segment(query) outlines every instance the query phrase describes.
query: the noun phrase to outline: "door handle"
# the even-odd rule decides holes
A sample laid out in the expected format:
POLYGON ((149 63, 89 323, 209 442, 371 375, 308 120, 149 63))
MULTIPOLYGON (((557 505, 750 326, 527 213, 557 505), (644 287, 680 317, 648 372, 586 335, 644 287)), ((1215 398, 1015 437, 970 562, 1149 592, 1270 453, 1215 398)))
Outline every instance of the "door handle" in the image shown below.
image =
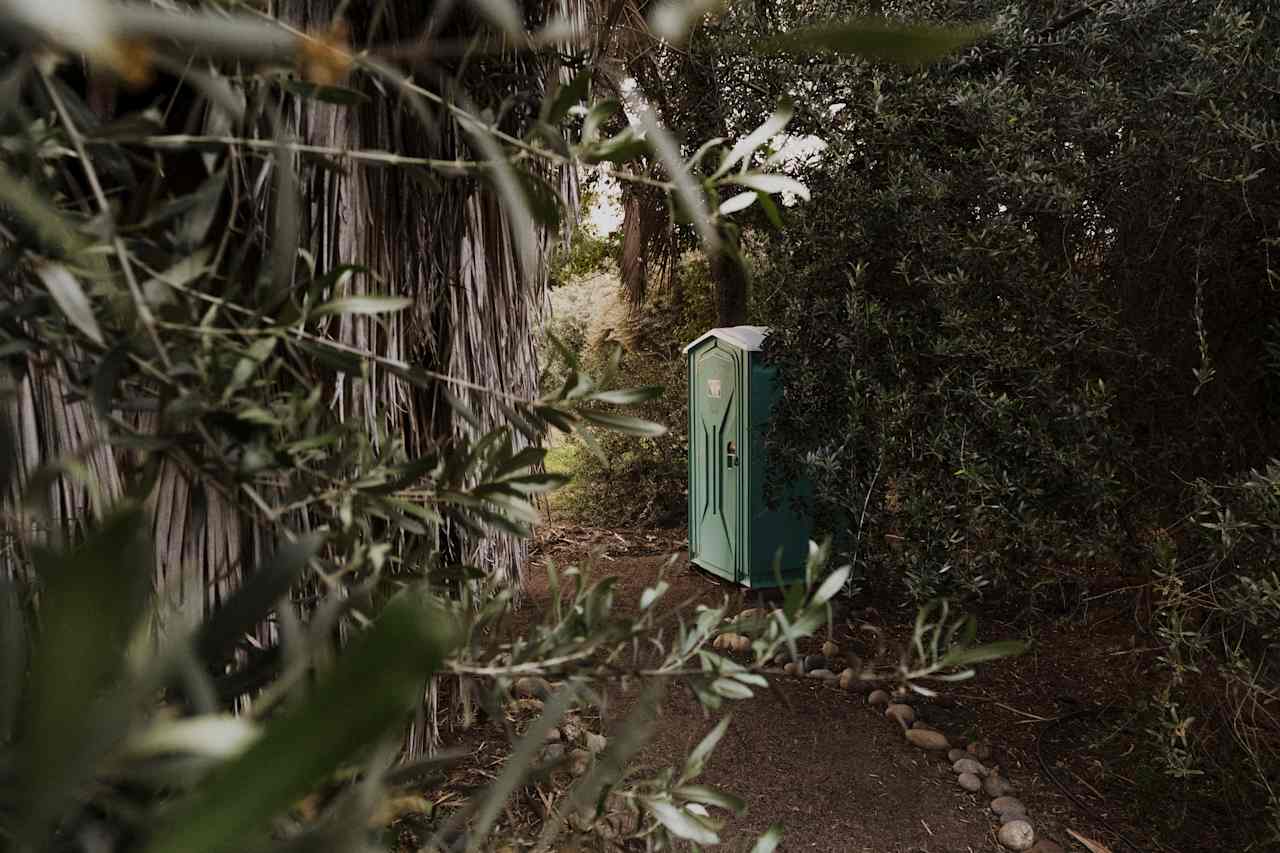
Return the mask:
POLYGON ((731 468, 738 467, 738 456, 736 446, 734 441, 728 441, 726 452, 727 462, 727 467, 731 468))

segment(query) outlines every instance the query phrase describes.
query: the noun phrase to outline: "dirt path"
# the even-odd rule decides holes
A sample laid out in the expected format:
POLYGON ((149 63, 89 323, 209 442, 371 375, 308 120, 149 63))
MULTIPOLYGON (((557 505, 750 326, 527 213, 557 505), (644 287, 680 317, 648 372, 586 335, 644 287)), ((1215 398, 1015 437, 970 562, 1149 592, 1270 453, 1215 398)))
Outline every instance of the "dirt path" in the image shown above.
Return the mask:
MULTIPOLYGON (((1150 672, 1149 652, 1115 612, 1086 607, 1057 618, 1046 612, 1029 654, 984 665, 975 680, 947 686, 939 699, 913 703, 918 719, 946 733, 956 747, 979 737, 995 750, 986 762, 1015 784, 1015 795, 1025 803, 1039 837, 1058 844, 1038 850, 1084 852, 1068 835, 1070 829, 1096 841, 1104 853, 1194 853, 1242 849, 1224 840, 1220 816, 1172 807, 1181 801, 1166 781, 1141 776, 1145 737, 1126 697, 1142 691, 1150 672), (1080 716, 1080 708, 1111 712, 1080 716)), ((896 727, 859 695, 829 683, 780 675, 753 700, 731 704, 734 720, 699 781, 729 790, 747 801, 748 814, 729 823, 719 850, 748 851, 759 834, 776 821, 784 826, 783 849, 869 853, 1002 853, 986 797, 960 790, 945 758, 909 747, 896 727)), ((540 528, 528 570, 526 599, 509 628, 520 632, 549 605, 546 563, 580 567, 590 578, 616 577, 615 607, 634 608, 642 591, 662 575, 672 587, 664 601, 720 602, 726 594, 747 606, 744 593, 691 568, 671 535, 550 525, 540 528)), ((491 781, 506 758, 509 727, 524 728, 541 707, 535 704, 512 717, 449 729, 446 745, 471 749, 475 758, 424 794, 435 803, 455 803, 491 781)), ((636 770, 653 772, 681 766, 688 753, 715 724, 684 687, 676 687, 662 701, 656 736, 636 759, 636 770)), ((898 642, 908 636, 914 609, 887 601, 876 602, 886 617, 859 600, 854 617, 838 621, 834 638, 844 653, 874 659, 860 628, 868 621, 898 642)), ((510 812, 519 832, 536 838, 549 792, 540 785, 523 791, 510 812)), ((603 722, 584 712, 581 722, 610 736, 633 704, 634 696, 614 695, 603 722)), ((981 641, 1020 636, 1028 627, 988 623, 979 627, 981 641)), ((416 828, 403 824, 402 850, 417 850, 416 828)), ((814 654, 824 635, 800 650, 814 654)))
MULTIPOLYGON (((756 836, 776 821, 785 825, 784 850, 848 851, 852 853, 964 853, 1000 850, 984 803, 958 788, 945 759, 913 749, 903 739, 897 726, 867 705, 862 697, 831 684, 796 678, 781 678, 776 689, 747 702, 732 703, 734 720, 700 781, 732 791, 748 803, 747 815, 731 822, 723 835, 725 851, 749 850, 756 836)), ((643 589, 656 581, 668 555, 663 542, 578 531, 557 541, 554 533, 540 548, 529 579, 527 607, 536 612, 546 605, 545 559, 587 567, 589 553, 595 550, 594 575, 619 577, 615 601, 622 607, 633 607, 643 589)), ((638 768, 655 771, 679 764, 717 720, 705 715, 688 689, 677 688, 665 696, 657 736, 639 756, 638 768)), ((666 598, 672 602, 695 598, 711 603, 736 592, 678 560, 663 576, 672 587, 666 598)), ((630 704, 624 699, 611 709, 610 719, 622 720, 630 704)), ((837 642, 850 645, 858 640, 837 629, 837 642)))
MULTIPOLYGON (((777 821, 785 828, 783 849, 888 853, 947 853, 1001 849, 990 840, 991 823, 975 801, 955 786, 954 779, 943 763, 907 746, 895 727, 864 706, 860 699, 832 687, 792 680, 775 693, 734 707, 734 720, 708 766, 703 782, 734 792, 748 803, 748 812, 724 833, 725 850, 749 850, 755 837, 777 821)), ((710 727, 693 698, 683 692, 668 699, 659 735, 641 757, 641 765, 652 760, 654 768, 678 763, 710 727)))

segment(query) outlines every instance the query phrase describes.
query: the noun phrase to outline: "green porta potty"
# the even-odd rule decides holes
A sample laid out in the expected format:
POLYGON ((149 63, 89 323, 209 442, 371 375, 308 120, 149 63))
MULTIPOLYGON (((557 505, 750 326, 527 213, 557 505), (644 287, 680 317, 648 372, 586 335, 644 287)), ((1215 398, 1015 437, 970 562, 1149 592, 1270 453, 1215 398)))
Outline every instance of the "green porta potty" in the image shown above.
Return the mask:
POLYGON ((808 483, 790 483, 772 508, 766 504, 764 487, 768 472, 763 439, 775 397, 774 370, 762 364, 760 350, 768 330, 757 326, 738 326, 709 330, 686 347, 689 375, 689 551, 692 562, 721 577, 749 587, 778 586, 775 562, 780 556, 781 579, 785 584, 803 576, 811 530, 811 520, 796 513, 796 503, 809 495, 808 483))

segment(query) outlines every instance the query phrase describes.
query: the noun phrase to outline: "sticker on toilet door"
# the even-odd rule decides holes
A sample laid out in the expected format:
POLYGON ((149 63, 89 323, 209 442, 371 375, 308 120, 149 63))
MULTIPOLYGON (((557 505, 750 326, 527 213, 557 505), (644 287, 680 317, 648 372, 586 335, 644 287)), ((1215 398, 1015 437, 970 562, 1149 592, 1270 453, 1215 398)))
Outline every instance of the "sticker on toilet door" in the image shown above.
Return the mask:
POLYGON ((709 397, 718 399, 721 398, 721 379, 708 379, 708 393, 709 397))

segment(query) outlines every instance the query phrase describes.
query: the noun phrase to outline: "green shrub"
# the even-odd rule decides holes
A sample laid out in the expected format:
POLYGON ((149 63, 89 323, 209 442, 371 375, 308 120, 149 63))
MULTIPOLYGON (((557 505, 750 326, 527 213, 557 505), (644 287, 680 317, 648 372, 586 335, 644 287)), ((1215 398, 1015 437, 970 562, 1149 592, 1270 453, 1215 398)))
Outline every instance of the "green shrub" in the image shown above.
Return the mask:
MULTIPOLYGON (((569 239, 558 244, 550 260, 549 272, 551 288, 559 288, 598 272, 617 267, 621 253, 620 232, 613 232, 603 237, 598 236, 589 225, 580 223, 574 229, 569 239)), ((589 195, 582 200, 582 209, 592 203, 589 195)))
POLYGON ((583 353, 584 364, 599 372, 611 371, 616 380, 631 387, 662 386, 662 395, 637 407, 637 415, 669 425, 667 434, 642 438, 601 432, 586 447, 579 443, 571 502, 565 508, 578 520, 600 526, 630 526, 654 524, 666 527, 683 526, 687 516, 688 374, 683 347, 715 324, 714 294, 705 259, 690 255, 678 267, 679 287, 670 289, 632 312, 622 333, 625 344, 598 342, 583 353))
POLYGON ((1280 714, 1276 707, 1280 689, 1280 461, 1273 460, 1267 467, 1221 485, 1198 480, 1186 522, 1171 531, 1158 531, 1151 544, 1157 569, 1153 628, 1162 648, 1160 662, 1169 679, 1152 708, 1160 722, 1152 726, 1162 770, 1172 778, 1198 777, 1219 799, 1230 803, 1239 822, 1256 826, 1270 843, 1280 843, 1280 714))
MULTIPOLYGON (((1246 473, 1276 453, 1276 323, 1280 313, 1271 225, 1280 217, 1280 116, 1272 93, 1280 20, 1260 3, 1139 2, 1087 8, 1063 24, 1043 5, 925 3, 938 17, 992 15, 996 36, 926 72, 911 73, 856 63, 807 61, 769 70, 794 91, 821 92, 835 114, 807 116, 828 145, 822 156, 790 168, 813 193, 812 203, 792 208, 785 232, 765 231, 757 305, 773 330, 765 354, 781 371, 784 393, 770 442, 789 475, 815 479, 828 528, 843 530, 839 552, 881 589, 923 600, 944 593, 1038 618, 1051 598, 1074 602, 1100 575, 1149 576, 1156 622, 1138 625, 1164 653, 1171 680, 1151 701, 1151 769, 1187 797, 1189 774, 1204 773, 1203 791, 1232 790, 1243 807, 1237 825, 1262 845, 1275 841, 1255 806, 1277 791, 1275 645, 1274 473, 1246 473), (1154 561, 1143 540, 1151 527, 1175 530, 1173 555, 1154 561), (1202 482, 1192 528, 1179 530, 1187 482, 1202 482)), ((724 55, 721 70, 753 61, 724 55)), ((724 17, 722 28, 763 26, 724 17)))

